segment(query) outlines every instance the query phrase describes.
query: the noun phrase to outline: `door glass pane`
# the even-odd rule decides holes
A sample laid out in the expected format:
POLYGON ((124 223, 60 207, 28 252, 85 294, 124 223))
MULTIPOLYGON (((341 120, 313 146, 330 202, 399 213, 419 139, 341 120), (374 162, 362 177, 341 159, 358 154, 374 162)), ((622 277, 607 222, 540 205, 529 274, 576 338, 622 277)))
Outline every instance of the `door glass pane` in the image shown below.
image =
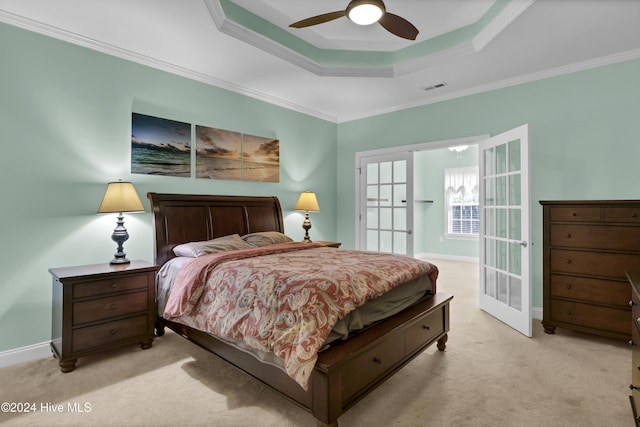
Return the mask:
POLYGON ((407 229, 406 219, 407 213, 405 208, 394 208, 394 213, 393 215, 394 219, 393 228, 396 230, 401 230, 406 231, 407 229))
POLYGON ((486 176, 495 175, 494 160, 494 152, 495 152, 494 148, 490 148, 486 150, 484 150, 484 173, 486 176))
POLYGON ((367 228, 379 228, 379 222, 378 209, 376 208, 368 208, 367 211, 367 228))
POLYGON ((494 270, 492 269, 485 268, 485 286, 484 293, 489 296, 493 298, 495 298, 495 288, 496 274, 494 270))
POLYGON ((378 206, 379 204, 379 193, 378 195, 379 187, 376 185, 371 185, 367 186, 367 205, 370 206, 378 206))
POLYGON ((380 208, 379 217, 379 228, 384 229, 391 229, 392 227, 392 209, 390 208, 380 208))
POLYGON ((508 275, 502 272, 497 272, 497 299, 503 303, 508 304, 509 300, 508 299, 508 275))
POLYGON ((522 307, 522 300, 521 296, 522 288, 521 279, 517 277, 510 277, 510 298, 509 305, 516 310, 521 311, 522 307))
POLYGON ((394 185, 393 198, 393 206, 405 206, 406 204, 406 184, 400 184, 398 185, 394 185))
POLYGON ((379 250, 380 252, 384 252, 391 253, 393 248, 392 243, 392 232, 390 231, 380 231, 380 239, 379 250))
POLYGON ((502 144, 495 147, 496 153, 496 174, 506 173, 507 169, 507 144, 502 144))
POLYGON ((367 184, 376 184, 379 182, 378 179, 378 164, 376 163, 371 163, 367 164, 367 176, 366 178, 367 184))
POLYGON ((503 241, 496 241, 497 249, 496 258, 497 264, 497 268, 500 270, 507 271, 507 242, 503 241))
POLYGON ((494 267, 496 266, 495 261, 495 240, 491 239, 486 239, 485 242, 485 265, 494 267))
POLYGON ((489 178, 485 180, 485 199, 484 201, 486 206, 495 206, 496 202, 495 193, 495 178, 489 178))
POLYGON ((507 209, 496 209, 496 237, 507 238, 507 209))
POLYGON ((392 185, 381 185, 379 188, 380 194, 379 199, 380 197, 380 206, 391 206, 392 202, 392 185))
POLYGON ((509 201, 510 205, 521 205, 521 196, 520 192, 521 182, 521 175, 519 174, 509 175, 509 201))
POLYGON ((403 255, 406 254, 406 233, 402 232, 395 232, 394 235, 394 253, 403 255))
POLYGON ((380 173, 379 182, 382 183, 390 183, 392 180, 392 162, 384 162, 379 164, 380 166, 380 173))
POLYGON ((366 246, 367 250, 372 251, 378 251, 378 231, 376 230, 368 230, 367 233, 367 239, 366 246))
POLYGON ((488 236, 495 236, 495 211, 492 209, 485 209, 485 219, 485 235, 488 236))
POLYGON ((395 161, 393 167, 393 176, 394 182, 406 182, 407 178, 406 177, 406 163, 405 159, 400 161, 395 161))
POLYGON ((516 240, 520 241, 522 239, 521 234, 521 210, 517 208, 509 210, 509 239, 516 240))
POLYGON ((508 142, 509 150, 509 171, 521 171, 521 161, 520 157, 521 153, 520 148, 520 139, 508 142))
POLYGON ((507 204, 507 190, 506 186, 507 182, 507 178, 505 176, 501 176, 496 178, 496 205, 503 206, 507 204))
POLYGON ((521 262, 522 246, 518 243, 510 243, 510 251, 509 255, 510 259, 509 266, 509 272, 516 275, 521 275, 521 262))

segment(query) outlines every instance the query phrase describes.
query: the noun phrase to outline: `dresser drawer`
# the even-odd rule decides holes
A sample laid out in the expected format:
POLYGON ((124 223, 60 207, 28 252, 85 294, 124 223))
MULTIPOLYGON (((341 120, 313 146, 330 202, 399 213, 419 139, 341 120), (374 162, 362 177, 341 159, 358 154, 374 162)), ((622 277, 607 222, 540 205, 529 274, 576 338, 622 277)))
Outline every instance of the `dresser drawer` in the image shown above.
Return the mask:
POLYGON ((83 282, 73 284, 73 298, 81 298, 114 293, 137 289, 148 288, 148 274, 138 274, 129 276, 108 278, 108 279, 83 282))
POLYGON ((406 354, 410 354, 424 346, 440 334, 444 332, 444 320, 442 310, 425 316, 410 326, 405 331, 405 348, 406 354))
POLYGON ((364 352, 341 367, 342 375, 342 392, 344 400, 349 400, 371 383, 377 379, 387 371, 389 371, 404 358, 404 354, 403 335, 399 332, 388 337, 382 345, 374 347, 364 352))
POLYGON ((563 272, 617 278, 626 280, 626 270, 639 268, 640 264, 640 255, 605 253, 556 249, 550 249, 550 268, 552 272, 563 272))
POLYGON ((599 207, 576 207, 569 206, 565 207, 554 207, 550 212, 550 221, 566 221, 585 222, 600 221, 602 217, 601 208, 599 207))
POLYGON ((627 309, 619 309, 566 301, 551 298, 551 320, 586 327, 616 332, 631 336, 631 311, 627 309))
POLYGON ((640 227, 593 225, 563 224, 550 224, 550 242, 551 246, 573 247, 597 249, 632 251, 640 251, 640 227))
POLYGON ((576 299, 597 303, 628 307, 631 296, 630 285, 626 282, 613 281, 571 276, 551 274, 550 280, 551 296, 576 299))
POLYGON ((604 220, 612 222, 626 222, 631 223, 640 224, 640 206, 636 207, 608 207, 604 209, 604 220))
POLYGON ((101 324, 94 326, 75 329, 72 335, 72 350, 74 353, 90 349, 95 347, 108 345, 126 339, 144 336, 147 334, 147 314, 138 316, 101 324))
POLYGON ((148 294, 146 290, 139 292, 131 293, 73 303, 73 319, 72 323, 74 326, 86 323, 113 318, 138 312, 147 311, 148 307, 148 294))

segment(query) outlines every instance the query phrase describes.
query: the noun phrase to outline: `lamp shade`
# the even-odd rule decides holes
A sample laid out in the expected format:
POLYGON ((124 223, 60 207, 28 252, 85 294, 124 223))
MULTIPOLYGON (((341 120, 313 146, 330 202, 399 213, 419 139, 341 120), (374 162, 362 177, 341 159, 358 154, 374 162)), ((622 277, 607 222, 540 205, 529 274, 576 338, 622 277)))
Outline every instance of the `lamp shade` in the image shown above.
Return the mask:
POLYGON ((295 206, 294 210, 307 211, 320 211, 317 199, 315 193, 310 191, 306 191, 301 193, 299 198, 295 206))
POLYGON ((144 211, 144 207, 132 183, 130 182, 117 181, 108 183, 108 185, 97 213, 106 213, 139 212, 144 211))

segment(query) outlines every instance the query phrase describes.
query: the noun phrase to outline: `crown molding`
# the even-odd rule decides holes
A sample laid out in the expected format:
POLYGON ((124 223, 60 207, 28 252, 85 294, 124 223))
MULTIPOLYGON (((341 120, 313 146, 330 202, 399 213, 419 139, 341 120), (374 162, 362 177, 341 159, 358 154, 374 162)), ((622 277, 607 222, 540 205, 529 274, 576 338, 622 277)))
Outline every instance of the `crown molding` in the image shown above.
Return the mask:
POLYGON ((475 86, 465 90, 453 92, 448 94, 435 97, 419 102, 409 103, 364 114, 356 115, 345 115, 338 118, 338 123, 343 123, 355 120, 363 119, 385 114, 428 105, 463 97, 505 88, 569 74, 623 62, 640 59, 640 49, 633 49, 633 50, 622 52, 593 59, 524 75, 487 84, 475 86))
POLYGON ((278 106, 332 122, 336 122, 338 117, 298 104, 289 102, 249 88, 162 60, 125 49, 87 37, 28 18, 0 10, 0 21, 10 25, 60 40, 89 49, 183 77, 227 90, 278 106))
POLYGON ((485 47, 496 37, 501 33, 514 21, 532 5, 537 0, 523 0, 519 1, 512 1, 499 12, 497 16, 486 25, 474 38, 472 42, 475 50, 477 52, 481 51, 485 47))

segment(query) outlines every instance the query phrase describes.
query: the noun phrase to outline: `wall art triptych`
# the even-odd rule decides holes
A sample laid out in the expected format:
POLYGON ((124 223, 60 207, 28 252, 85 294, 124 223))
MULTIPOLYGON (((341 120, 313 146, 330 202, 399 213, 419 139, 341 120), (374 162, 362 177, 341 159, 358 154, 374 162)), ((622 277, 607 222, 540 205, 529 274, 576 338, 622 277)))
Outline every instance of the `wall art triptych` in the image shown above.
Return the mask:
MULTIPOLYGON (((264 182, 279 182, 279 140, 220 129, 195 125, 195 177, 199 178, 264 182)), ((192 173, 191 153, 192 149, 192 124, 135 113, 132 113, 131 144, 132 149, 131 162, 131 172, 138 174, 150 174, 181 177, 190 177, 192 173)))

